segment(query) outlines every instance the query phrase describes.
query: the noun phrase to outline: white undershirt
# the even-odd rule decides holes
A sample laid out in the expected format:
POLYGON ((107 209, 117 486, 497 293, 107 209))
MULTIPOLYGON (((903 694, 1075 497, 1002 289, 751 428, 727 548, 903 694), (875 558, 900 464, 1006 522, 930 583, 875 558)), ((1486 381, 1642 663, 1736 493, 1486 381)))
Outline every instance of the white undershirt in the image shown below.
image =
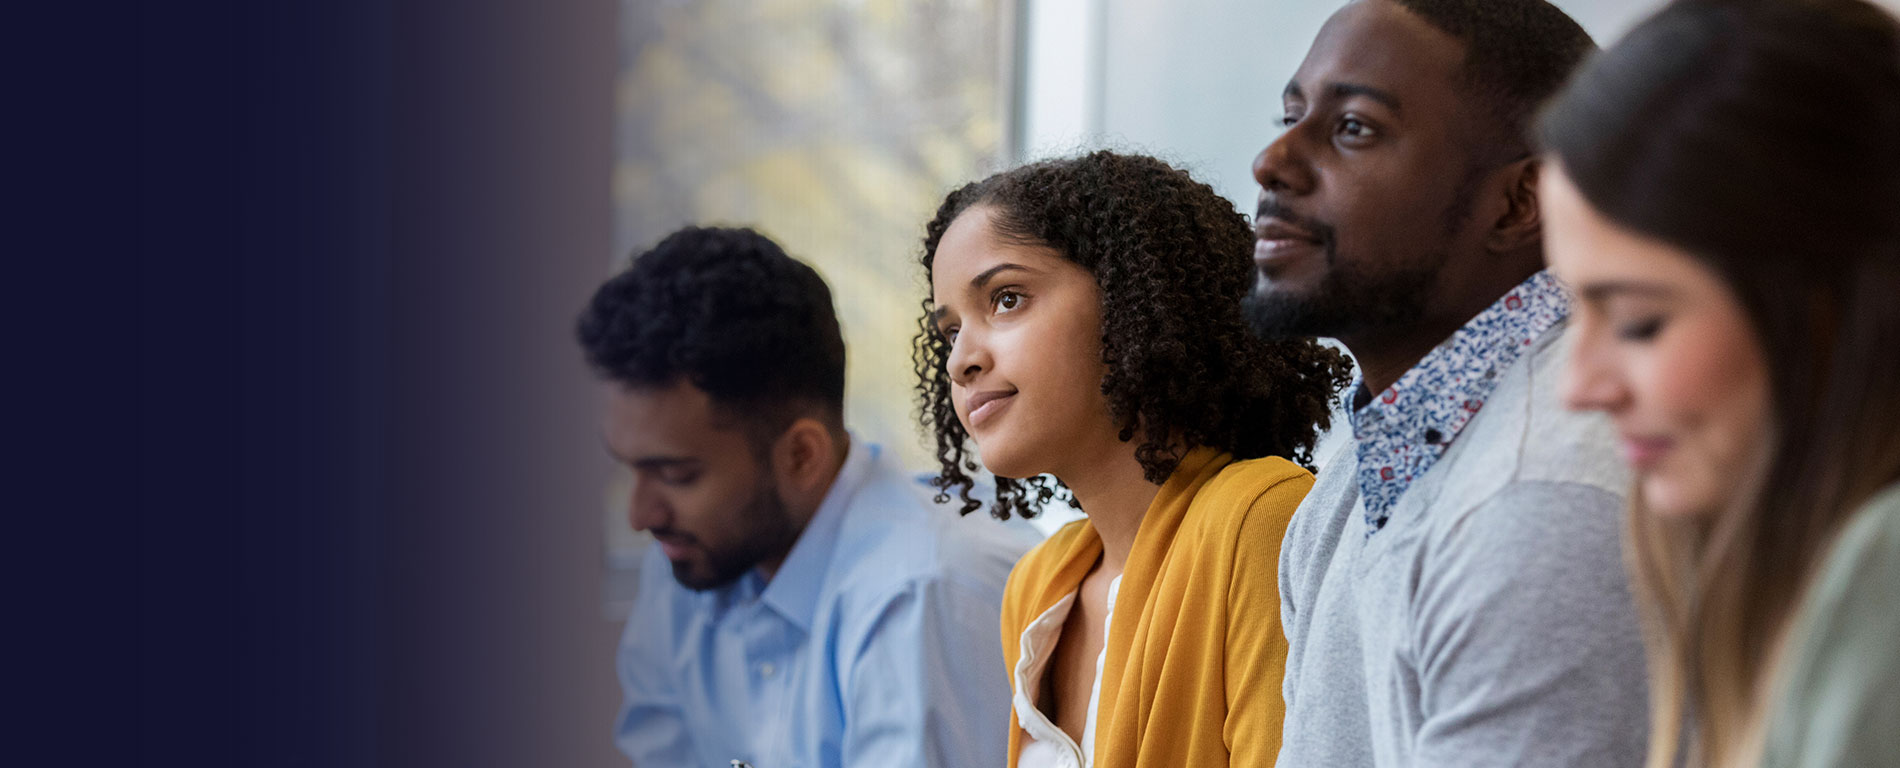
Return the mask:
POLYGON ((1020 658, 1013 672, 1014 692, 1012 702, 1025 736, 1018 760, 1018 768, 1091 768, 1104 665, 1108 644, 1106 640, 1121 579, 1119 575, 1109 584, 1104 629, 1103 651, 1098 655, 1082 742, 1079 746, 1035 705, 1035 693, 1039 691, 1050 659, 1058 644, 1063 626, 1079 594, 1079 590, 1064 597, 1040 615, 1025 628, 1020 638, 1020 658))

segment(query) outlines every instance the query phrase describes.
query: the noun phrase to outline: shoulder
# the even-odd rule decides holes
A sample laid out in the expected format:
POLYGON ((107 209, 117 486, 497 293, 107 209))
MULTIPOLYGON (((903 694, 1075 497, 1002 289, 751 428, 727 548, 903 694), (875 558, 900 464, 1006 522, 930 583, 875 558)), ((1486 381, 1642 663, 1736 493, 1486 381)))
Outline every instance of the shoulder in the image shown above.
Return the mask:
POLYGON ((1598 546, 1619 547, 1626 506, 1621 491, 1611 492, 1594 484, 1544 480, 1518 480, 1504 483, 1483 498, 1432 511, 1427 528, 1427 544, 1489 550, 1488 559, 1512 558, 1520 551, 1527 551, 1525 557, 1540 557, 1594 543, 1598 546))
POLYGON ((931 504, 926 491, 920 501, 899 507, 877 507, 853 522, 837 542, 821 622, 837 632, 839 649, 861 653, 877 643, 918 643, 918 632, 937 632, 957 643, 978 642, 993 635, 1010 572, 1031 542, 1020 529, 980 514, 961 517, 953 507, 931 504))
MULTIPOLYGON (((1300 552, 1323 549, 1329 554, 1343 527, 1351 518, 1358 497, 1357 474, 1357 457, 1354 444, 1349 435, 1333 446, 1320 460, 1322 469, 1301 501, 1289 525, 1288 538, 1299 543, 1300 552)), ((1288 557, 1294 557, 1294 548, 1289 546, 1288 557)))
POLYGON ((839 573, 839 582, 856 588, 946 583, 994 593, 1000 589, 1011 568, 1035 540, 1026 529, 989 518, 980 512, 961 516, 953 504, 935 504, 930 490, 889 464, 879 464, 854 494, 845 512, 831 566, 839 573))
POLYGON ((1530 351, 1505 370, 1487 402, 1456 439, 1451 449, 1420 482, 1438 487, 1432 495, 1457 505, 1459 499, 1483 500, 1515 483, 1543 483, 1595 488, 1613 495, 1623 495, 1631 481, 1629 471, 1615 450, 1615 433, 1608 419, 1600 413, 1571 411, 1562 404, 1561 384, 1571 338, 1565 333, 1566 323, 1559 323, 1537 340, 1530 351))
POLYGON ((1900 600, 1900 490, 1890 488, 1854 514, 1828 554, 1791 627, 1787 655, 1781 660, 1764 766, 1881 765, 1900 748, 1900 736, 1890 726, 1900 709, 1900 655, 1893 654, 1891 639, 1900 633, 1900 614, 1892 609, 1900 600))
POLYGON ((1277 546, 1295 513, 1315 482, 1313 473, 1281 457, 1270 456, 1231 462, 1196 493, 1189 507, 1195 526, 1209 535, 1245 545, 1244 539, 1268 538, 1277 546))
POLYGON ((1827 621, 1827 614, 1852 614, 1886 615, 1900 627, 1900 613, 1894 613, 1890 608, 1900 597, 1900 486, 1893 486, 1874 498, 1851 516, 1832 545, 1816 574, 1807 600, 1812 620, 1827 621))
POLYGON ((1893 559, 1900 555, 1900 483, 1896 483, 1875 496, 1851 518, 1836 548, 1839 552, 1836 556, 1845 557, 1851 564, 1882 563, 1890 566, 1897 564, 1893 559))
POLYGON ((1565 332, 1566 323, 1553 328, 1533 355, 1525 372, 1525 417, 1521 435, 1521 455, 1517 475, 1519 479, 1595 486, 1619 495, 1625 492, 1631 480, 1629 469, 1617 453, 1614 428, 1607 416, 1599 412, 1576 412, 1566 407, 1562 398, 1562 382, 1573 337, 1565 332))
POLYGON ((1227 501, 1242 502, 1249 505, 1276 490, 1290 490, 1280 486, 1290 483, 1302 491, 1311 487, 1314 481, 1313 473, 1281 456, 1268 456, 1235 461, 1225 467, 1202 488, 1194 503, 1198 505, 1206 499, 1219 503, 1227 501))
POLYGON ((1590 484, 1542 481, 1517 481, 1504 484, 1496 492, 1466 508, 1435 510, 1415 551, 1421 601, 1431 603, 1436 596, 1460 603, 1460 595, 1480 595, 1507 590, 1527 596, 1540 596, 1549 604, 1601 603, 1619 616, 1630 600, 1621 547, 1625 506, 1622 496, 1590 484))

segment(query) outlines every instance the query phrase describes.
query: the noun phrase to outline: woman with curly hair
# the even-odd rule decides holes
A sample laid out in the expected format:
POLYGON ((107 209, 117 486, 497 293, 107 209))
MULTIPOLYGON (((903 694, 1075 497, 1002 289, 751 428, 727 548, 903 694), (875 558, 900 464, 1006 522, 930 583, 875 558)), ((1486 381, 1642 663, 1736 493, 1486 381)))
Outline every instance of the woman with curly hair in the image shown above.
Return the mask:
POLYGON ((996 479, 995 517, 1032 516, 1044 504, 1060 498, 1085 513, 1018 562, 1006 588, 1001 621, 1003 648, 1013 690, 1010 766, 1153 766, 1271 764, 1278 750, 1283 715, 1280 688, 1286 652, 1276 588, 1279 546, 1291 515, 1314 481, 1304 467, 1350 369, 1344 356, 1309 339, 1264 341, 1248 333, 1240 306, 1253 281, 1253 235, 1244 217, 1208 186, 1154 158, 1099 152, 1024 166, 963 187, 948 196, 927 229, 922 262, 932 285, 914 350, 923 422, 935 434, 941 495, 957 490, 966 513, 974 510, 971 443, 996 479))

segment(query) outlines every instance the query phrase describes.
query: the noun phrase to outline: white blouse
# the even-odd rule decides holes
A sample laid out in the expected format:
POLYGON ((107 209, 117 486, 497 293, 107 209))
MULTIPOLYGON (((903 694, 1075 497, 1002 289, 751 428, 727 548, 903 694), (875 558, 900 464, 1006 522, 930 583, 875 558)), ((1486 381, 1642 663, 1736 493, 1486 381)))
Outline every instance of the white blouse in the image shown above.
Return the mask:
MULTIPOLYGON (((1079 746, 1035 705, 1035 695, 1041 688, 1042 678, 1060 638, 1062 628, 1079 594, 1079 590, 1063 598, 1040 615, 1025 628, 1020 640, 1021 654, 1013 673, 1014 692, 1012 703, 1025 736, 1018 760, 1018 768, 1091 768, 1107 641, 1098 657, 1082 742, 1079 746)), ((1118 576, 1108 585, 1107 614, 1104 619, 1104 638, 1112 622, 1115 603, 1122 577, 1118 576)))

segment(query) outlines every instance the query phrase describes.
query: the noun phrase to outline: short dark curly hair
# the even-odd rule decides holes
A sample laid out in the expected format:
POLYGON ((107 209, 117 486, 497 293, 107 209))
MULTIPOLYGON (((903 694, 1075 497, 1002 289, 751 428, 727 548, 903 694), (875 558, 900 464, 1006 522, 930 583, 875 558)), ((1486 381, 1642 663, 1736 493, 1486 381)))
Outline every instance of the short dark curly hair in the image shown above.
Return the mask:
POLYGON ((1545 0, 1389 0, 1462 43, 1467 48, 1461 71, 1467 88, 1486 103, 1489 115, 1499 123, 1500 131, 1485 139, 1501 143, 1514 154, 1529 154, 1531 143, 1531 126, 1539 107, 1564 85, 1574 70, 1597 48, 1587 31, 1566 13, 1545 0))
MULTIPOLYGON (((957 217, 974 206, 986 206, 999 236, 1051 247, 1095 275, 1103 306, 1102 354, 1108 370, 1101 384, 1124 441, 1141 438, 1136 454, 1149 482, 1164 483, 1188 448, 1210 445, 1244 459, 1277 454, 1311 467, 1311 451, 1351 370, 1344 355, 1311 339, 1262 339, 1249 333, 1240 307, 1254 280, 1252 228, 1232 204, 1186 173, 1152 157, 1100 152, 1026 165, 952 191, 927 227, 921 261, 928 279, 943 234, 957 217)), ((977 466, 965 431, 954 411, 946 364, 952 346, 930 320, 935 305, 927 295, 912 348, 921 423, 934 437, 940 472, 933 482, 941 504, 957 488, 965 515, 982 505, 971 496, 977 466)), ((1078 503, 1055 479, 1044 476, 1019 480, 997 477, 993 517, 1030 516, 1061 493, 1072 507, 1078 503)))
POLYGON ((790 257, 772 240, 750 229, 688 227, 671 234, 599 287, 579 318, 576 333, 590 365, 604 378, 629 387, 667 387, 683 380, 707 393, 716 405, 739 417, 756 442, 780 435, 798 416, 818 410, 832 428, 841 424, 845 378, 845 348, 828 286, 812 268, 790 257))

